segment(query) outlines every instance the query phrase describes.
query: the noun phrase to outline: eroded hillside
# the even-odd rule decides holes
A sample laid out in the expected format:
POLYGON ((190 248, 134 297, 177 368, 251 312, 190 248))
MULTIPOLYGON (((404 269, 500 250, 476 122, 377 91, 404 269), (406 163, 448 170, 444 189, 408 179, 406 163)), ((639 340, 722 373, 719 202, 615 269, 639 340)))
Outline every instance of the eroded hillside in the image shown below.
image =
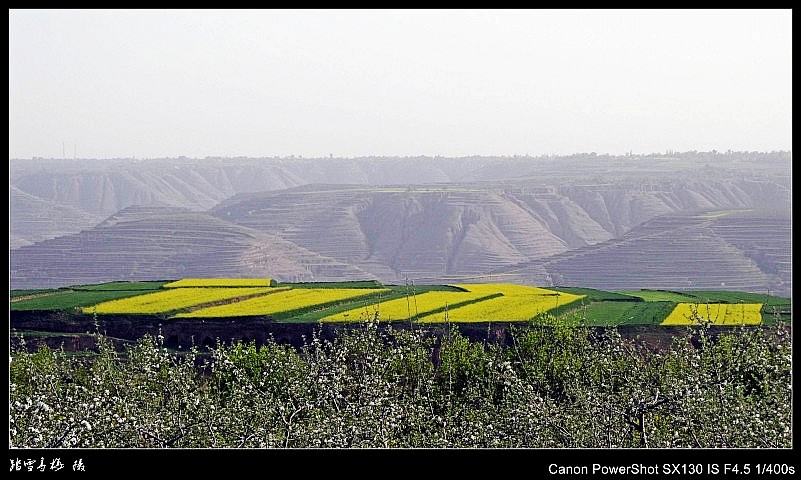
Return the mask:
POLYGON ((93 283, 96 279, 123 280, 226 276, 251 277, 276 277, 298 281, 315 279, 370 278, 368 274, 351 265, 345 264, 299 247, 278 237, 220 220, 208 214, 171 207, 128 207, 92 229, 12 250, 10 269, 15 287, 39 286, 48 287, 74 284, 93 283))
POLYGON ((472 280, 481 281, 502 275, 538 285, 577 284, 602 288, 669 287, 741 288, 790 295, 790 155, 786 153, 690 153, 667 156, 595 156, 494 158, 490 157, 447 158, 124 160, 81 162, 46 160, 11 162, 11 281, 14 288, 45 287, 119 279, 164 278, 191 275, 268 276, 286 280, 310 280, 376 278, 386 282, 472 280))

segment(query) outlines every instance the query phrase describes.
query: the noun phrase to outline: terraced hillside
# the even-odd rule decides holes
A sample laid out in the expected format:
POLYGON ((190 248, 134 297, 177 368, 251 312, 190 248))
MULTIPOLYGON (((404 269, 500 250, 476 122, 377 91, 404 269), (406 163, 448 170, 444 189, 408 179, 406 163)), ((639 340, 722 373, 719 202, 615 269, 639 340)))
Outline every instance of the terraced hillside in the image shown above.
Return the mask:
POLYGON ((199 273, 269 275, 280 281, 368 278, 392 282, 442 283, 516 281, 545 286, 610 275, 631 281, 613 284, 615 289, 633 286, 665 287, 753 288, 791 293, 789 252, 790 158, 788 153, 693 153, 616 157, 588 154, 560 157, 517 158, 221 159, 112 160, 104 162, 38 160, 11 162, 11 281, 14 288, 57 286, 119 278, 161 277, 199 273), (679 217, 734 211, 774 212, 773 221, 734 215, 684 222, 679 217), (99 214, 112 215, 94 229, 99 214), (714 268, 715 272, 693 270, 700 266, 714 268))
POLYGON ((130 280, 160 278, 193 277, 274 277, 290 280, 321 280, 353 277, 372 278, 368 274, 355 267, 309 251, 274 236, 223 221, 207 214, 176 208, 151 206, 147 207, 131 207, 111 217, 96 228, 13 250, 10 257, 10 272, 14 288, 41 288, 116 280, 130 280))
POLYGON ((791 250, 791 239, 787 233, 790 219, 777 216, 765 216, 753 211, 745 217, 750 219, 742 224, 726 213, 713 213, 691 215, 667 215, 658 217, 636 228, 621 238, 582 248, 494 272, 510 281, 545 284, 579 284, 594 288, 619 289, 636 288, 737 290, 763 293, 769 290, 780 295, 790 296, 789 269, 779 270, 790 260, 787 256, 791 250), (759 258, 760 252, 769 262, 759 258))
POLYGON ((775 290, 785 294, 792 290, 791 278, 792 264, 792 238, 791 225, 786 216, 783 212, 757 211, 750 210, 742 212, 723 212, 711 226, 712 231, 724 240, 740 249, 747 257, 751 259, 766 273, 776 280, 775 290))
MULTIPOLYGON (((163 204, 203 211, 237 193, 271 191, 318 183, 362 185, 419 185, 439 183, 491 182, 503 188, 524 186, 551 187, 580 184, 588 185, 617 184, 622 180, 631 179, 648 188, 664 179, 720 180, 726 186, 736 180, 740 186, 731 189, 731 198, 746 195, 749 204, 765 207, 770 203, 786 205, 789 200, 789 175, 791 159, 789 152, 733 152, 726 154, 715 152, 687 152, 668 155, 658 154, 618 156, 588 154, 530 157, 496 157, 478 156, 455 158, 434 157, 298 158, 206 158, 70 160, 56 159, 9 159, 10 185, 22 192, 55 205, 75 209, 84 214, 106 216, 133 205, 163 204)), ((25 224, 26 209, 11 210, 12 222, 18 221, 14 234, 23 239, 30 237, 25 224)), ((75 227, 68 217, 54 227, 53 232, 73 232, 75 227)), ((702 198, 706 193, 691 185, 688 197, 702 198)), ((677 186, 663 184, 659 188, 669 193, 677 186)), ((574 247, 569 238, 554 232, 574 247)), ((617 235, 626 230, 607 229, 617 235)), ((716 195, 712 194, 709 200, 717 204, 716 195)), ((602 220, 604 214, 601 208, 597 220, 602 220)), ((606 209, 613 216, 617 215, 613 209, 606 209)), ((573 197, 562 191, 561 196, 573 197)))
MULTIPOLYGON (((317 185, 281 191, 237 195, 215 207, 211 212, 222 219, 279 236, 310 250, 359 267, 386 281, 397 282, 407 277, 433 283, 463 276, 476 278, 488 272, 502 271, 505 266, 553 256, 573 249, 608 241, 655 217, 679 212, 750 207, 765 200, 759 193, 746 191, 753 182, 734 183, 710 181, 674 182, 644 184, 635 182, 603 185, 569 185, 557 188, 519 184, 515 187, 471 184, 442 186, 367 188, 317 185)), ((550 279, 547 270, 541 269, 532 282, 551 284, 559 279, 550 279)))
POLYGON ((423 275, 458 273, 477 274, 499 265, 510 264, 529 258, 537 258, 568 250, 566 244, 550 232, 545 224, 515 203, 496 193, 464 188, 409 191, 401 188, 371 189, 327 187, 320 186, 299 188, 284 192, 243 195, 224 202, 212 211, 216 216, 244 226, 277 235, 310 250, 353 264, 388 281, 397 281, 407 275, 412 278, 423 275))
POLYGON ((24 192, 15 186, 10 186, 9 199, 9 210, 15 213, 10 216, 10 229, 9 244, 10 248, 15 248, 40 241, 73 233, 92 227, 102 220, 102 216, 83 211, 69 206, 59 204, 39 198, 24 192))
MULTIPOLYGON (((11 183, 24 192, 61 205, 68 205, 87 212, 109 215, 131 205, 159 203, 199 210, 209 209, 220 201, 237 193, 285 189, 306 184, 323 183, 375 185, 393 183, 422 183, 455 181, 471 170, 487 163, 488 158, 460 159, 439 159, 435 162, 425 157, 399 159, 393 158, 372 158, 356 159, 248 158, 164 159, 58 160, 54 159, 14 160, 10 162, 11 183)), ((504 159, 489 159, 496 162, 504 159)))

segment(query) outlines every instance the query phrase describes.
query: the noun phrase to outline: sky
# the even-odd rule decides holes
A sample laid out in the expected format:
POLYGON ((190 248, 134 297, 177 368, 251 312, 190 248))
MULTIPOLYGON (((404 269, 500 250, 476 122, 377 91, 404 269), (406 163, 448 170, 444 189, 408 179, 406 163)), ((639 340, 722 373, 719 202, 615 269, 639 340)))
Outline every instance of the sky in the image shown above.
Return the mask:
POLYGON ((134 10, 9 10, 9 158, 231 157, 300 156, 305 157, 523 155, 728 150, 767 151, 792 149, 792 10, 601 10, 134 10))

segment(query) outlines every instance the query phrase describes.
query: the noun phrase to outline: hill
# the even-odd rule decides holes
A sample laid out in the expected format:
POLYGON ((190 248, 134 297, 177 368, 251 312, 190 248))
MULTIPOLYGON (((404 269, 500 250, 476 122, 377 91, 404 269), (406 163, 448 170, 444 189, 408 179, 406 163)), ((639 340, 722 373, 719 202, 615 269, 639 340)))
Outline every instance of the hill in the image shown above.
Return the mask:
POLYGON ((586 154, 558 157, 517 157, 310 159, 175 159, 87 161, 11 161, 11 281, 14 288, 46 287, 119 278, 157 278, 190 275, 268 275, 284 281, 363 278, 395 283, 433 283, 508 279, 542 285, 573 283, 593 286, 673 288, 695 285, 712 288, 744 288, 790 295, 790 155, 786 152, 758 153, 689 152, 684 154, 615 156, 586 154), (595 283, 610 275, 612 284, 595 283))
POLYGON ((296 280, 317 280, 347 277, 371 278, 359 269, 304 249, 277 237, 223 221, 208 214, 172 207, 130 207, 109 218, 95 228, 16 249, 11 252, 10 271, 14 288, 48 287, 116 280, 144 280, 165 278, 230 276, 239 277, 277 277, 296 280))
POLYGON ((83 211, 79 209, 45 200, 29 194, 12 185, 9 192, 9 210, 15 213, 9 217, 10 234, 9 243, 10 248, 15 248, 72 233, 91 227, 101 220, 102 216, 83 211))
POLYGON ((775 212, 753 211, 737 211, 700 214, 676 214, 656 217, 619 238, 492 272, 510 281, 532 283, 566 285, 582 285, 592 288, 621 289, 644 288, 679 289, 724 289, 777 294, 789 296, 792 289, 790 273, 791 240, 789 218, 775 212))

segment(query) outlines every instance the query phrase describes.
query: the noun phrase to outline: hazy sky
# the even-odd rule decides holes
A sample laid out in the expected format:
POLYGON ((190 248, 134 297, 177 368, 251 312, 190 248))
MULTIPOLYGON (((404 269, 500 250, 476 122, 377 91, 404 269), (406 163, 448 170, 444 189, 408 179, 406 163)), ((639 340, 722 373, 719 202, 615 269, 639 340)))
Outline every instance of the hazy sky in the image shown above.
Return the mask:
POLYGON ((792 134, 792 12, 788 10, 732 11, 495 11, 491 10, 395 11, 84 11, 10 10, 9 15, 9 157, 61 157, 64 144, 67 156, 89 157, 238 156, 488 155, 650 152, 673 150, 790 150, 792 134))

